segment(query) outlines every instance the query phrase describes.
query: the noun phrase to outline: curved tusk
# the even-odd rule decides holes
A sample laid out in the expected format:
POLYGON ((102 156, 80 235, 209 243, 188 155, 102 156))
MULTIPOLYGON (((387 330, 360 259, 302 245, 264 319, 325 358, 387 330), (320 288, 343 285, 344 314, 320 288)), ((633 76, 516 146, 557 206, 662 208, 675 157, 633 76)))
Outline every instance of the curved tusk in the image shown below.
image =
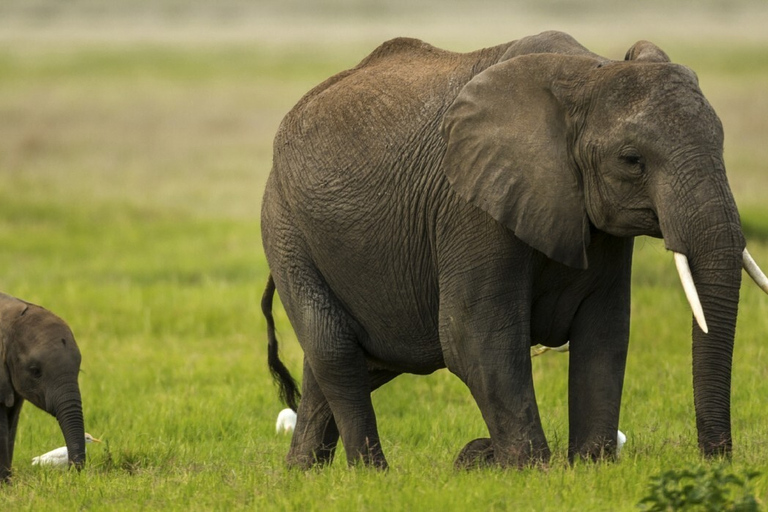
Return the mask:
POLYGON ((680 279, 688 301, 694 316, 699 326, 704 333, 708 333, 708 328, 705 319, 703 311, 691 273, 687 257, 681 253, 674 252, 674 256, 675 262, 680 279))
POLYGON ((768 294, 768 278, 759 267, 746 248, 743 250, 743 266, 749 275, 760 288, 768 294))

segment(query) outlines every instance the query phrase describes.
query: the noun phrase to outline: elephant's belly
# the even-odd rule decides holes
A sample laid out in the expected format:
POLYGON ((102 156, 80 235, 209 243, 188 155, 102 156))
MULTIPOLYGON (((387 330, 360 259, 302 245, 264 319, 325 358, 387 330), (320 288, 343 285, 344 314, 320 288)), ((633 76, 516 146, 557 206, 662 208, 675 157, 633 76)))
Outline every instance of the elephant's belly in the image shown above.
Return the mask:
POLYGON ((550 347, 560 346, 569 341, 569 332, 574 316, 581 301, 571 297, 565 298, 561 292, 547 293, 534 301, 531 322, 531 345, 540 344, 550 347))
POLYGON ((404 343, 397 342, 393 343, 387 342, 370 342, 365 345, 367 359, 371 367, 394 371, 399 373, 428 374, 445 367, 445 363, 439 343, 429 340, 404 340, 404 343))
POLYGON ((394 272, 383 272, 380 266, 355 264, 334 269, 349 268, 357 269, 356 277, 352 278, 345 273, 339 275, 332 271, 325 274, 334 295, 344 304, 344 308, 357 326, 359 341, 369 360, 377 366, 398 372, 424 374, 432 372, 445 366, 437 329, 437 300, 436 287, 429 278, 415 279, 413 269, 400 268, 394 272), (399 276, 411 276, 407 283, 399 276))
POLYGON ((359 340, 369 362, 376 367, 404 373, 428 374, 446 366, 445 365, 436 327, 429 314, 423 316, 424 308, 411 304, 406 308, 403 300, 392 304, 379 301, 373 309, 357 302, 357 306, 348 306, 349 310, 362 329, 359 340))
MULTIPOLYGON (((331 292, 341 303, 360 331, 359 340, 370 360, 393 371, 412 373, 430 373, 445 366, 438 336, 438 299, 436 271, 423 233, 400 226, 396 228, 397 237, 384 235, 380 226, 370 226, 365 230, 366 236, 357 236, 341 228, 326 236, 323 244, 316 243, 313 247, 312 256, 331 292)), ((355 230, 364 224, 361 219, 355 230)))

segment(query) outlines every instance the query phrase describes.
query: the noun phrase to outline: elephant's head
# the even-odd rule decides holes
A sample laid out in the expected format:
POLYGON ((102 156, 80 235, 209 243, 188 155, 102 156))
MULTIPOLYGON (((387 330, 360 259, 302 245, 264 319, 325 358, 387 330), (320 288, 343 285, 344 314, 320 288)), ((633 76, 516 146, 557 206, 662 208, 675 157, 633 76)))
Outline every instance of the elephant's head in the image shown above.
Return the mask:
POLYGON ((730 407, 731 364, 743 257, 747 257, 739 216, 725 174, 722 124, 699 88, 696 75, 686 67, 671 63, 664 52, 644 40, 629 50, 625 61, 607 61, 592 55, 532 54, 513 57, 484 70, 466 85, 444 117, 443 133, 448 145, 442 166, 455 191, 514 231, 517 237, 560 263, 579 268, 587 268, 587 248, 593 228, 620 237, 643 235, 663 237, 668 249, 675 252, 698 325, 693 326, 693 373, 699 444, 705 455, 731 452, 730 407))
POLYGON ((81 398, 78 382, 81 356, 71 331, 65 322, 52 313, 40 307, 0 293, 0 479, 7 480, 10 473, 18 417, 23 400, 27 400, 56 417, 65 439, 71 463, 79 468, 85 463, 85 436, 81 398))

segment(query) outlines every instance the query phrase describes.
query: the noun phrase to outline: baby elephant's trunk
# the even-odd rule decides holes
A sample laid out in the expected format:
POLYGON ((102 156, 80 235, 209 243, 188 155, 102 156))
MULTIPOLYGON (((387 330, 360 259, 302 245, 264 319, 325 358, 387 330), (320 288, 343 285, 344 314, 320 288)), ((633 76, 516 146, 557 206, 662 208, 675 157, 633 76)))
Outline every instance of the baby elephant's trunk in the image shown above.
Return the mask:
POLYGON ((67 447, 70 464, 74 465, 79 470, 85 466, 85 435, 83 415, 81 400, 79 390, 75 390, 68 393, 62 393, 63 399, 58 402, 56 408, 55 415, 60 426, 67 447))

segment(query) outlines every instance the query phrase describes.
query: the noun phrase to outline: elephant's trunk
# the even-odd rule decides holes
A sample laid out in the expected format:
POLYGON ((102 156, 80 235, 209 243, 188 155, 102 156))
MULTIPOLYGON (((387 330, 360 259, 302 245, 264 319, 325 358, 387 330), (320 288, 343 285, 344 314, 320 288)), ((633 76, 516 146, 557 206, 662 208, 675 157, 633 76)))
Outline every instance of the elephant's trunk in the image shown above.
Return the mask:
POLYGON ((709 329, 705 334, 695 322, 693 328, 693 384, 699 447, 705 455, 730 454, 732 446, 730 415, 731 375, 733 348, 741 279, 741 256, 743 247, 733 245, 715 250, 691 261, 692 271, 709 329))
POLYGON ((676 202, 668 202, 658 211, 667 249, 686 255, 703 315, 693 320, 692 353, 694 398, 699 447, 706 456, 727 455, 732 451, 730 408, 732 359, 741 280, 741 274, 745 244, 737 210, 720 163, 720 169, 710 169, 709 173, 696 174, 702 178, 683 194, 678 195, 676 202))
POLYGON ((81 400, 79 390, 75 389, 62 393, 56 403, 54 412, 63 434, 68 452, 70 463, 78 469, 82 469, 85 463, 85 435, 83 415, 81 400))

